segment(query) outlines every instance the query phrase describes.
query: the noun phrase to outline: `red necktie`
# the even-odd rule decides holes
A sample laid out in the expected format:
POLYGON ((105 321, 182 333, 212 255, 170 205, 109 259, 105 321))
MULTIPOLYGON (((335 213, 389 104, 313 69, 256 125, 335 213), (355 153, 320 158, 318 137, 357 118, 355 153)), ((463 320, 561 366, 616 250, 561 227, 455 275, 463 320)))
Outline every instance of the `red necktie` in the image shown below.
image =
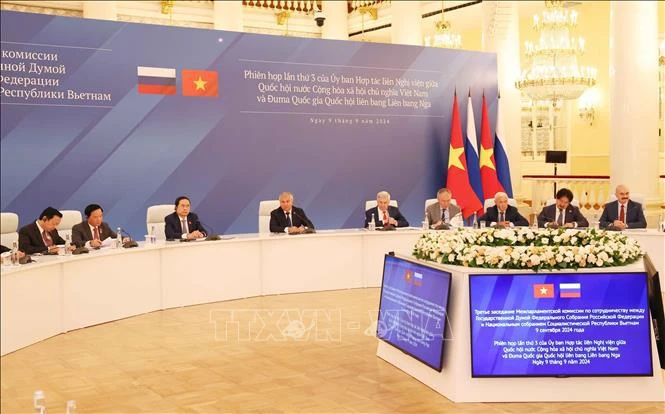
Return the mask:
POLYGON ((625 223, 625 215, 624 206, 625 205, 621 204, 620 209, 619 219, 620 221, 625 223))
POLYGON ((383 225, 384 227, 389 225, 389 221, 387 213, 387 211, 383 211, 383 225))
POLYGON ((50 236, 46 230, 43 230, 42 235, 43 240, 46 246, 49 247, 53 246, 53 242, 50 236))
POLYGON ((94 232, 93 239, 96 240, 100 240, 100 236, 98 227, 96 225, 94 228, 94 232))

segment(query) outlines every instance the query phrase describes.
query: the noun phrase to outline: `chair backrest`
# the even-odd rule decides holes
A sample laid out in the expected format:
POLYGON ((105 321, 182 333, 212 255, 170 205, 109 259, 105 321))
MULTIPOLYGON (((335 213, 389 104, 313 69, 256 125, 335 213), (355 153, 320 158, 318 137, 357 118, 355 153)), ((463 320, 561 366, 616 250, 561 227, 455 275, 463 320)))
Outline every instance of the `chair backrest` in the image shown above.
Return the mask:
MULTIPOLYGON (((425 203, 425 210, 431 205, 437 203, 438 201, 437 197, 432 199, 427 199, 425 203)), ((457 204, 456 199, 451 198, 450 203, 457 206, 457 204)))
POLYGON ((146 220, 147 228, 147 234, 150 234, 154 226, 154 235, 159 240, 165 240, 165 222, 164 218, 175 211, 175 207, 174 204, 163 204, 161 205, 157 205, 149 206, 147 210, 146 220))
MULTIPOLYGON (((375 200, 367 200, 365 204, 365 211, 377 207, 377 201, 375 200)), ((398 202, 395 200, 391 199, 389 203, 389 205, 394 207, 398 207, 398 202)))
POLYGON ((60 236, 65 240, 67 235, 71 236, 72 231, 72 227, 77 224, 82 222, 82 215, 80 211, 76 210, 62 210, 60 211, 63 215, 61 221, 57 229, 60 236))
MULTIPOLYGON (((646 200, 645 196, 641 194, 630 194, 630 199, 641 204, 643 211, 646 212, 646 204, 645 200, 646 200)), ((608 202, 612 202, 617 200, 616 196, 612 193, 609 197, 608 202)))
MULTIPOLYGON (((555 198, 551 198, 547 200, 546 206, 548 206, 552 205, 556 203, 556 199, 555 198)), ((570 204, 578 208, 580 207, 580 205, 579 200, 575 199, 573 199, 573 200, 570 204)))
MULTIPOLYGON (((484 209, 486 212, 488 208, 495 206, 495 202, 494 198, 490 198, 492 199, 485 199, 484 202, 484 209)), ((508 198, 508 203, 510 206, 517 207, 517 203, 515 199, 511 198, 508 198)))
POLYGON ((18 231, 19 218, 17 214, 9 212, 2 212, 0 215, 0 244, 12 249, 13 242, 18 242, 18 231))
POLYGON ((264 200, 259 202, 258 223, 258 233, 269 233, 270 231, 269 227, 270 219, 270 215, 271 211, 272 211, 280 206, 279 200, 264 200))

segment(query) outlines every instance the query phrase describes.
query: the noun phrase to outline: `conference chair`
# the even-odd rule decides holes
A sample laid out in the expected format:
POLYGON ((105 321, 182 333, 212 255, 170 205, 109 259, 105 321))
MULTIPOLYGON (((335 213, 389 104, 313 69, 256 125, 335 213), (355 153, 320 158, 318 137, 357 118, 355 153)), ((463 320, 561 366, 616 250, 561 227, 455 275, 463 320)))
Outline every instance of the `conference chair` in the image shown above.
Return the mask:
MULTIPOLYGON (((365 204, 365 211, 370 210, 368 209, 376 208, 377 206, 377 201, 375 200, 367 200, 365 204)), ((398 207, 398 202, 395 200, 391 199, 389 203, 389 205, 394 207, 398 207)))
POLYGON ((149 206, 147 210, 146 222, 147 234, 151 232, 154 226, 154 236, 159 240, 163 240, 166 238, 165 233, 165 222, 164 218, 175 211, 175 207, 174 204, 164 204, 160 205, 149 206))
MULTIPOLYGON (((425 210, 431 205, 437 203, 438 201, 437 197, 432 199, 427 199, 425 203, 425 210)), ((451 198, 450 202, 453 206, 454 205, 458 206, 456 199, 451 198)))
POLYGON ((258 233, 270 233, 270 227, 269 229, 270 219, 270 213, 274 210, 280 206, 279 200, 264 200, 259 202, 258 223, 258 233))
MULTIPOLYGON (((551 198, 547 200, 546 205, 547 207, 556 203, 556 199, 555 198, 551 198)), ((570 204, 578 208, 580 208, 580 204, 578 199, 572 199, 574 200, 570 202, 570 204)))
MULTIPOLYGON (((630 199, 641 204, 644 213, 646 214, 646 203, 645 196, 640 194, 630 194, 630 199)), ((607 203, 613 202, 617 200, 616 196, 613 194, 611 194, 608 199, 607 203)))
MULTIPOLYGON (((488 208, 495 206, 495 202, 494 198, 490 198, 492 199, 485 199, 484 202, 484 209, 486 212, 488 208)), ((516 200, 512 198, 508 198, 508 205, 512 206, 517 208, 517 204, 516 200)), ((573 200, 576 201, 578 200, 573 200)))
POLYGON ((18 232, 19 218, 17 214, 9 212, 2 212, 0 215, 0 243, 8 248, 12 248, 14 242, 18 242, 18 232))
POLYGON ((80 211, 76 210, 60 210, 63 215, 60 224, 57 229, 59 234, 62 238, 66 240, 68 234, 71 239, 72 229, 73 226, 82 222, 82 215, 80 211))

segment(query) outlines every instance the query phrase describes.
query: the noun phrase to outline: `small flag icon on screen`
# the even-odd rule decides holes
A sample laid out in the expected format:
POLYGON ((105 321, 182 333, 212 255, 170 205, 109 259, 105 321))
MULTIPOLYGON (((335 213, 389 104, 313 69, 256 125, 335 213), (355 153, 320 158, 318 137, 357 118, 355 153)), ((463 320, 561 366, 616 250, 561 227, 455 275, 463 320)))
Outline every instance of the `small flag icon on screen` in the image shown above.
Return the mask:
POLYGON ((218 97, 218 74, 216 71, 194 70, 184 69, 182 72, 182 92, 183 96, 218 97))
POLYGON ((405 273, 404 278, 407 283, 413 283, 413 275, 411 270, 407 270, 405 273))
POLYGON ((581 298, 581 283, 563 283, 559 284, 560 294, 560 298, 581 298))
POLYGON ((415 272, 414 273, 414 285, 417 286, 421 286, 423 281, 423 276, 421 273, 415 272))
POLYGON ((534 298, 554 298, 554 284, 533 284, 533 290, 534 298))
POLYGON ((149 67, 137 66, 138 84, 138 92, 141 94, 151 94, 174 95, 176 92, 176 72, 175 68, 169 68, 149 67))

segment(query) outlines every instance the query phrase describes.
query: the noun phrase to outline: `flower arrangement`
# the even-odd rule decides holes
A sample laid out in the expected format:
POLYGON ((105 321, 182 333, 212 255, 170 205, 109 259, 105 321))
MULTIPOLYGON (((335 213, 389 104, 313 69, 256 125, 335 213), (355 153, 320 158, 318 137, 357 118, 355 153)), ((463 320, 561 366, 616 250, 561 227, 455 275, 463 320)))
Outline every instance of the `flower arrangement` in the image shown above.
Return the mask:
POLYGON ((621 266, 636 262, 644 254, 636 241, 619 232, 611 232, 594 229, 534 229, 521 227, 512 229, 500 229, 490 228, 480 229, 460 228, 450 231, 428 231, 423 234, 414 247, 413 254, 416 258, 446 264, 485 268, 550 270, 621 266))

